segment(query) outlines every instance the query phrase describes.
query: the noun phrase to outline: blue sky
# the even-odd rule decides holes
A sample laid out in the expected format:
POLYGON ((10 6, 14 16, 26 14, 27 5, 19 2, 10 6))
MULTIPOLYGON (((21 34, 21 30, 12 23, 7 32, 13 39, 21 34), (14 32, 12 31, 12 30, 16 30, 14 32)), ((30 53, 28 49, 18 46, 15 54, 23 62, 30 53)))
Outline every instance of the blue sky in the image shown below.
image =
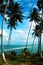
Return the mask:
MULTIPOLYGON (((12 31, 11 44, 20 45, 26 44, 26 40, 28 33, 29 28, 31 23, 30 24, 29 19, 24 19, 22 24, 20 23, 18 23, 18 27, 17 25, 16 30, 14 28, 12 31)), ((23 8, 22 11, 23 11, 23 15, 27 17, 30 13, 34 7, 36 7, 37 0, 14 0, 15 2, 19 2, 23 8)), ((10 31, 9 30, 11 29, 7 29, 7 26, 4 22, 4 35, 3 33, 4 37, 4 44, 7 44, 10 31)), ((34 36, 33 38, 32 34, 32 30, 33 29, 35 24, 33 20, 33 23, 31 31, 29 36, 28 43, 28 44, 32 44, 34 36)), ((1 32, 1 28, 2 18, 0 14, 0 16, 0 34, 1 32)), ((36 39, 37 41, 37 37, 35 40, 35 44, 37 42, 36 39)))

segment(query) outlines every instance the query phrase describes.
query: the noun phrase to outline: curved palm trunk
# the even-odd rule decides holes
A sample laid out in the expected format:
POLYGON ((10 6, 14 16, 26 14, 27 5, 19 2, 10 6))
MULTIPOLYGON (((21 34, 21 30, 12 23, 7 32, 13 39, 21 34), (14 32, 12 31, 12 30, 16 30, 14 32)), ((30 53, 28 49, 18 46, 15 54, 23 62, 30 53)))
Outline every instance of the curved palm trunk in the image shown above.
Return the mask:
POLYGON ((41 32, 40 35, 38 37, 38 55, 39 53, 41 58, 42 58, 42 54, 41 47, 41 32))
POLYGON ((42 59, 42 55, 41 46, 41 32, 39 35, 39 50, 40 56, 42 59))
MULTIPOLYGON (((42 29, 42 25, 41 23, 40 25, 40 30, 41 32, 39 34, 39 39, 40 37, 39 42, 39 48, 40 56, 42 59, 42 55, 41 44, 41 35, 42 29)), ((43 21, 43 7, 42 9, 42 19, 43 21)), ((42 23, 42 21, 40 22, 42 23)))
POLYGON ((10 54, 10 46, 11 38, 12 30, 12 26, 10 29, 10 32, 8 40, 8 50, 10 54))
POLYGON ((42 26, 42 21, 40 25, 39 37, 39 50, 40 58, 42 58, 42 54, 41 45, 41 38, 42 26))
POLYGON ((38 52, 39 54, 40 43, 39 45, 39 40, 40 40, 38 36, 38 52))
POLYGON ((26 48, 27 50, 28 42, 29 35, 32 25, 33 22, 32 21, 29 29, 29 30, 26 41, 26 48))
POLYGON ((31 54, 33 52, 33 48, 35 39, 35 35, 34 37, 32 47, 31 54))
MULTIPOLYGON (((43 21, 43 7, 42 9, 42 19, 43 21)), ((42 26, 43 22, 41 21, 42 25, 41 23, 41 32, 42 30, 42 26)), ((41 51, 41 59, 42 57, 42 49, 41 51)))
POLYGON ((4 62, 7 63, 4 52, 4 48, 3 39, 3 31, 4 21, 3 23, 4 19, 3 18, 2 25, 1 29, 2 27, 1 32, 1 36, 2 34, 1 39, 1 43, 2 55, 4 62))
MULTIPOLYGON (((1 42, 2 54, 3 61, 7 64, 6 57, 5 59, 4 49, 3 38, 3 34, 4 22, 4 17, 2 21, 1 32, 1 36, 2 34, 1 38, 1 42)), ((6 9, 7 8, 8 4, 8 1, 5 8, 6 9)), ((4 16, 6 14, 6 10, 4 12, 4 16)))
MULTIPOLYGON (((41 35, 39 35, 38 40, 38 53, 41 55, 41 35)), ((40 57, 41 57, 42 56, 40 56, 40 57)))

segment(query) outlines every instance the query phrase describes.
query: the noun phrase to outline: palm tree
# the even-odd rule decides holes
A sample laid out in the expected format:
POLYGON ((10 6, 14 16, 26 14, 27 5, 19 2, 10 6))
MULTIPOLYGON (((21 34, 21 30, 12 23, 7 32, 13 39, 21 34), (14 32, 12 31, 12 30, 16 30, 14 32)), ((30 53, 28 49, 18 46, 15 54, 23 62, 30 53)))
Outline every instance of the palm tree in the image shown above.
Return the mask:
POLYGON ((38 54, 40 52, 39 41, 40 40, 39 37, 40 26, 38 25, 36 25, 34 30, 32 31, 35 31, 31 34, 35 36, 33 37, 38 37, 38 54))
POLYGON ((38 10, 35 8, 34 7, 30 15, 30 21, 33 21, 33 19, 35 23, 38 23, 40 21, 40 17, 38 13, 38 10))
POLYGON ((38 0, 37 5, 40 11, 41 9, 42 11, 42 16, 40 22, 40 31, 41 31, 39 35, 40 37, 40 46, 39 44, 40 48, 40 55, 42 59, 42 55, 41 46, 41 35, 43 28, 42 27, 43 21, 42 23, 43 17, 43 0, 38 0))
MULTIPOLYGON (((4 51, 3 39, 3 33, 4 23, 4 19, 6 18, 3 17, 1 29, 1 33, 2 37, 1 35, 1 40, 2 52, 2 56, 5 63, 7 63, 5 56, 4 51)), ((0 13, 4 15, 5 17, 6 13, 6 9, 8 5, 8 0, 7 0, 6 5, 2 4, 2 6, 0 3, 0 13)), ((3 0, 0 2, 2 3, 3 0)))
POLYGON ((8 23, 6 24, 8 24, 8 28, 10 28, 10 32, 8 40, 8 45, 9 51, 10 53, 10 42, 11 40, 12 28, 16 29, 17 23, 14 19, 13 16, 8 23))
MULTIPOLYGON (((10 10, 11 14, 9 14, 9 17, 10 17, 9 21, 8 21, 8 26, 10 28, 10 34, 9 34, 9 38, 8 38, 8 46, 10 46, 10 41, 11 41, 12 28, 16 29, 16 26, 17 26, 18 21, 21 23, 22 23, 22 20, 23 20, 24 16, 22 15, 22 11, 21 10, 22 7, 20 6, 20 4, 16 2, 16 3, 13 4, 10 4, 10 5, 13 5, 12 7, 9 6, 9 10, 10 10)), ((9 48, 11 48, 9 47, 9 48)), ((9 50, 10 50, 10 49, 9 50)))
POLYGON ((40 20, 40 16, 39 18, 38 12, 36 8, 34 8, 32 12, 31 11, 30 16, 27 17, 30 18, 30 21, 31 23, 28 34, 26 41, 26 49, 28 44, 28 39, 29 35, 32 25, 33 22, 31 22, 32 21, 34 20, 35 23, 38 23, 40 20))

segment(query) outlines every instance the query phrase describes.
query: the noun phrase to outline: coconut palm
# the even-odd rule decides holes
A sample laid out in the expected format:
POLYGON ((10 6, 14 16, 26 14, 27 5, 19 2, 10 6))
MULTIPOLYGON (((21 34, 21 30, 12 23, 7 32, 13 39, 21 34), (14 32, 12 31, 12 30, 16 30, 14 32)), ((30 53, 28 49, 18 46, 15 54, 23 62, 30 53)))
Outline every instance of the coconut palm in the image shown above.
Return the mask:
POLYGON ((35 8, 33 8, 33 10, 31 14, 30 15, 30 21, 33 21, 33 19, 35 23, 38 23, 40 21, 40 17, 38 13, 38 10, 35 8))
POLYGON ((36 23, 38 23, 40 20, 40 18, 38 14, 38 11, 35 7, 32 12, 31 11, 30 16, 27 17, 31 19, 30 20, 31 23, 28 34, 26 42, 26 49, 28 44, 28 39, 29 35, 32 25, 33 22, 32 23, 31 21, 34 21, 36 23))
POLYGON ((9 51, 10 53, 10 42, 11 40, 12 28, 16 29, 17 23, 15 19, 13 18, 15 17, 11 17, 10 21, 6 24, 8 24, 8 28, 10 29, 10 32, 8 40, 8 45, 9 51))
POLYGON ((41 0, 38 0, 37 5, 40 10, 42 9, 43 11, 43 0, 39 1, 41 0))
POLYGON ((39 45, 39 39, 40 41, 39 36, 40 26, 38 25, 36 25, 34 30, 32 31, 35 31, 31 34, 34 35, 36 37, 38 37, 38 52, 39 54, 40 46, 39 48, 40 43, 39 45))
MULTIPOLYGON (((3 17, 1 29, 1 33, 2 37, 1 35, 1 40, 2 52, 2 56, 5 63, 7 63, 5 56, 4 51, 3 39, 3 33, 4 23, 4 19, 6 18, 3 17)), ((8 5, 8 0, 7 0, 6 5, 3 4, 0 4, 0 14, 3 14, 5 17, 6 13, 6 9, 8 5)), ((2 3, 2 1, 5 2, 3 0, 0 2, 2 3)))
POLYGON ((38 0, 37 5, 40 11, 41 9, 42 11, 40 23, 40 31, 41 31, 39 35, 40 37, 40 55, 42 59, 42 57, 41 46, 41 35, 43 28, 42 27, 43 21, 42 23, 43 17, 43 0, 38 0))
MULTIPOLYGON (((14 5, 10 7, 9 5, 9 10, 11 13, 9 15, 10 18, 8 22, 8 27, 10 28, 10 32, 8 40, 8 47, 10 44, 12 31, 12 28, 16 29, 16 24, 17 26, 18 20, 21 24, 24 17, 22 14, 21 8, 22 8, 19 3, 15 2, 17 3, 13 3, 12 5, 14 5)), ((10 5, 11 5, 12 4, 10 4, 10 5)), ((9 48, 9 50, 10 50, 10 49, 9 48)))

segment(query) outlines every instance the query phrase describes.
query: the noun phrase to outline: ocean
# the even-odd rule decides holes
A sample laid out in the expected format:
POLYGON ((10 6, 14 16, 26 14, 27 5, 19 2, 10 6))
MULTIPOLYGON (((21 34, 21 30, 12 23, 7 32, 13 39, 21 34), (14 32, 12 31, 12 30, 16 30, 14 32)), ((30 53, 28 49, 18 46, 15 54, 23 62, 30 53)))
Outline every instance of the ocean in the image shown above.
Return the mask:
MULTIPOLYGON (((10 45, 10 51, 15 51, 17 55, 22 53, 24 48, 26 48, 26 45, 10 45)), ((33 47, 32 49, 32 45, 28 45, 27 48, 30 53, 33 52, 31 53, 36 53, 38 50, 38 45, 36 43, 33 47)), ((9 49, 8 50, 8 45, 4 45, 4 50, 7 54, 7 52, 9 49)), ((1 44, 0 46, 0 55, 1 53, 1 44)), ((43 50, 43 44, 42 46, 42 52, 43 50)))

